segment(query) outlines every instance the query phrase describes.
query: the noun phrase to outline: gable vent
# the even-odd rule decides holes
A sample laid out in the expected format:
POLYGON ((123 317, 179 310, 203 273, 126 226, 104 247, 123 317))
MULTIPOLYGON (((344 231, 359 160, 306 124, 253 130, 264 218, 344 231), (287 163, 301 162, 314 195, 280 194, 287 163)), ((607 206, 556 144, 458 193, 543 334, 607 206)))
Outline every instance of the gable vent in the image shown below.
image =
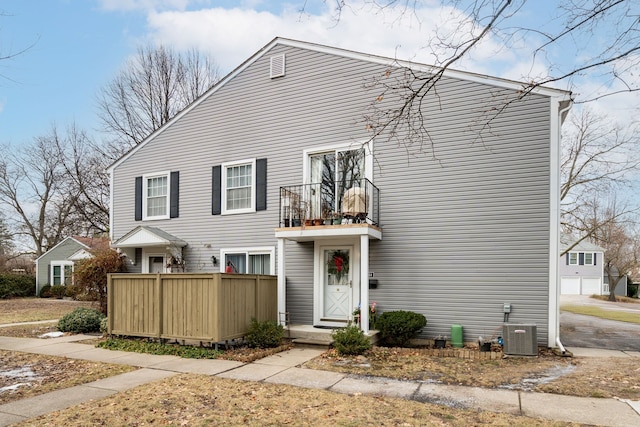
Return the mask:
POLYGON ((284 54, 278 55, 270 57, 270 77, 273 78, 280 77, 285 75, 285 56, 284 54))

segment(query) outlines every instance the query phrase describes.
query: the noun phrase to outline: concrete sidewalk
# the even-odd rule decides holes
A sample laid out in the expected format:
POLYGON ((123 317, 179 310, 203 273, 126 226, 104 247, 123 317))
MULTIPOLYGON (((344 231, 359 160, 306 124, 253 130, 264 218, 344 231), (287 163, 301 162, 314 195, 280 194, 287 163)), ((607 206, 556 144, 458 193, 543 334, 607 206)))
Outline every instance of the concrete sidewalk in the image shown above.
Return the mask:
MULTIPOLYGON (((48 413, 64 409, 92 399, 100 399, 152 381, 160 380, 181 373, 194 373, 221 377, 322 389, 347 394, 358 393, 401 398, 462 408, 471 408, 594 425, 611 426, 640 426, 640 403, 613 399, 584 398, 513 390, 452 386, 421 382, 359 376, 300 368, 301 364, 321 354, 323 350, 296 348, 247 364, 232 361, 185 359, 173 356, 162 356, 106 350, 75 342, 88 338, 82 334, 58 338, 39 339, 0 337, 0 349, 136 366, 141 369, 90 383, 17 401, 0 406, 0 427, 9 425, 48 413)), ((570 348, 575 357, 636 357, 640 359, 640 353, 570 348)))

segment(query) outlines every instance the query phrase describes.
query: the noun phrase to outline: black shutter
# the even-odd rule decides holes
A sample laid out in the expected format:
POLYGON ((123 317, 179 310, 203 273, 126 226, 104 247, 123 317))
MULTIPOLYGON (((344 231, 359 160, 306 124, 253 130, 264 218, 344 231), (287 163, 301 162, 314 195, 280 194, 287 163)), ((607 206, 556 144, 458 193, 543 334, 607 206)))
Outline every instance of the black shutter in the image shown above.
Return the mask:
POLYGON ((179 173, 180 172, 176 171, 171 173, 170 180, 170 218, 175 218, 179 217, 179 173))
POLYGON ((566 253, 566 265, 569 265, 570 261, 569 260, 570 256, 569 253, 566 253))
POLYGON ((584 265, 584 254, 585 253, 581 252, 579 254, 579 265, 584 265))
POLYGON ((256 159, 256 211, 261 211, 267 209, 267 159, 266 158, 262 159, 256 159))
POLYGON ((141 221, 142 219, 142 181, 142 176, 140 176, 135 178, 135 221, 141 221))
POLYGON ((222 167, 220 165, 212 167, 212 215, 221 215, 221 175, 222 167))
POLYGON ((593 264, 595 267, 596 263, 596 253, 593 253, 593 264))

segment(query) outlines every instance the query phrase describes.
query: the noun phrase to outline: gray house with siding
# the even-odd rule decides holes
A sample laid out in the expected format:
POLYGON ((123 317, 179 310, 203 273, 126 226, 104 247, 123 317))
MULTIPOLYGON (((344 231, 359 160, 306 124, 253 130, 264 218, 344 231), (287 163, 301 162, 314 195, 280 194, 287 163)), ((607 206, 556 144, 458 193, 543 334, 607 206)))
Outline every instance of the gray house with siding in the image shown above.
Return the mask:
MULTIPOLYGON (((444 73, 433 98, 423 103, 423 116, 433 140, 434 154, 390 142, 384 135, 374 138, 364 120, 374 102, 386 108, 394 108, 395 96, 379 97, 381 88, 371 82, 403 75, 405 66, 426 75, 433 67, 277 37, 188 107, 111 166, 111 244, 127 255, 129 272, 156 272, 160 271, 264 273, 278 276, 278 312, 288 312, 291 324, 336 327, 352 320, 354 308, 376 302, 378 311, 409 310, 424 314, 428 321, 423 338, 450 333, 452 323, 463 325, 466 342, 500 333, 505 302, 511 305, 510 322, 537 324, 538 344, 554 346, 558 337, 559 258, 559 129, 571 102, 569 92, 540 87, 521 99, 521 83, 453 70, 444 73)), ((368 331, 367 310, 362 310, 362 329, 368 331)))
POLYGON ((41 288, 45 285, 66 285, 72 283, 72 276, 76 262, 93 257, 93 250, 106 249, 109 247, 109 240, 97 237, 70 236, 64 239, 42 255, 36 259, 36 294, 38 295, 41 288))
MULTIPOLYGON (((608 285, 604 279, 604 260, 605 252, 603 248, 587 241, 582 241, 575 245, 562 257, 559 269, 560 271, 561 295, 600 295, 609 294, 608 285)), ((565 242, 561 242, 561 248, 563 253, 571 245, 565 242)))

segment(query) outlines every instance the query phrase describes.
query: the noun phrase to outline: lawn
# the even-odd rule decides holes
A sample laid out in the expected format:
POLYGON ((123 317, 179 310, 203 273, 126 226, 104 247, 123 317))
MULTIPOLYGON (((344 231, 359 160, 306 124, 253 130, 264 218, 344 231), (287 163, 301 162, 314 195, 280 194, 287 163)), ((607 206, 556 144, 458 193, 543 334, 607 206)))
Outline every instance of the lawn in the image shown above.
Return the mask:
POLYGON ((560 309, 568 312, 596 317, 609 320, 619 321, 640 324, 640 312, 626 312, 613 310, 603 309, 599 307, 582 305, 562 305, 560 309))
POLYGON ((68 300, 64 299, 42 298, 20 298, 16 299, 0 299, 0 325, 21 322, 28 322, 58 319, 78 307, 94 307, 94 303, 68 300))

